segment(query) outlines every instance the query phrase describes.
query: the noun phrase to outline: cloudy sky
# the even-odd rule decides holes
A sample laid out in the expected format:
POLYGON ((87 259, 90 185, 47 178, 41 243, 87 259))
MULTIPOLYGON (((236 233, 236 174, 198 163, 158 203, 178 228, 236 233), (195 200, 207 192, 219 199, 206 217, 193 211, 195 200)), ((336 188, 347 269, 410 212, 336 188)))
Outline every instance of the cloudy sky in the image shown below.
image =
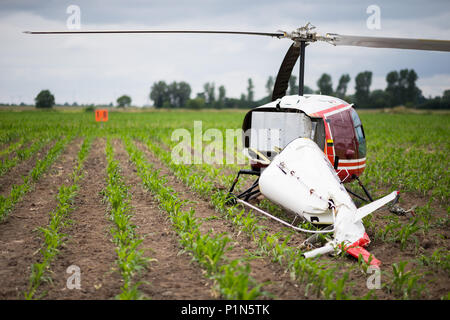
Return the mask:
MULTIPOLYGON (((118 96, 128 93, 136 105, 152 104, 148 97, 151 84, 159 80, 171 81, 186 81, 192 85, 193 95, 201 91, 206 81, 226 86, 227 96, 238 97, 245 92, 249 76, 254 80, 256 99, 266 95, 264 85, 269 75, 275 76, 285 53, 291 44, 290 40, 265 37, 218 35, 28 35, 21 31, 67 30, 67 8, 71 5, 78 5, 81 11, 81 30, 132 29, 195 29, 238 30, 272 32, 279 30, 291 30, 311 22, 320 33, 443 39, 450 39, 450 0, 412 0, 408 1, 360 0, 337 1, 271 0, 247 1, 239 0, 214 1, 200 0, 181 1, 169 0, 88 1, 62 0, 0 0, 0 39, 2 46, 0 53, 0 102, 17 103, 23 102, 30 103, 41 89, 49 89, 55 96, 57 103, 106 103, 115 102, 118 96), (380 29, 368 29, 367 24, 369 5, 378 5, 381 14, 380 29)), ((425 96, 441 95, 445 89, 450 89, 450 53, 409 50, 344 47, 334 47, 325 43, 314 43, 307 48, 305 84, 315 89, 317 80, 324 71, 331 75, 335 87, 341 74, 347 73, 351 75, 350 93, 354 91, 354 77, 361 71, 369 70, 373 72, 372 89, 385 88, 385 76, 389 71, 407 68, 415 70, 419 76, 418 84, 425 96)))

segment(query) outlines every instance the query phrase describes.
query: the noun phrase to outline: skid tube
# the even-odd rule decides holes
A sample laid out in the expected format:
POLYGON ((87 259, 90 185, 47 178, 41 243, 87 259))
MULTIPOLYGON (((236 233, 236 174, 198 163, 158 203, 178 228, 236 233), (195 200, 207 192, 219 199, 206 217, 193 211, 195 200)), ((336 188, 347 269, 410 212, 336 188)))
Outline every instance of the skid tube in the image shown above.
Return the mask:
POLYGON ((294 223, 297 217, 297 215, 291 223, 290 223, 278 218, 267 212, 247 202, 261 193, 258 189, 254 190, 259 186, 258 182, 259 182, 260 171, 241 169, 238 173, 228 193, 227 203, 232 204, 240 203, 286 226, 295 230, 296 231, 317 234, 321 234, 334 232, 334 225, 328 227, 333 227, 332 229, 328 228, 323 230, 319 230, 315 231, 301 228, 295 226, 294 223), (242 174, 252 175, 259 176, 252 185, 252 186, 243 192, 238 195, 233 194, 233 191, 239 179, 242 174))
POLYGON ((335 232, 334 225, 332 229, 316 230, 310 230, 297 227, 292 224, 294 223, 296 218, 294 218, 293 222, 290 224, 282 219, 278 218, 263 210, 241 199, 237 199, 236 202, 244 205, 280 223, 295 230, 295 231, 318 234, 319 234, 335 232))
POLYGON ((357 175, 353 174, 352 177, 352 178, 357 180, 359 185, 363 190, 368 199, 367 199, 362 196, 355 193, 348 188, 346 186, 345 188, 347 192, 360 200, 361 200, 368 203, 373 202, 373 199, 368 191, 357 175))
POLYGON ((260 193, 258 189, 254 190, 259 186, 258 182, 259 182, 260 171, 241 169, 234 180, 232 185, 229 191, 228 192, 227 203, 231 204, 235 204, 237 199, 245 199, 245 201, 249 201, 250 199, 255 197, 260 193), (238 195, 233 194, 233 191, 236 185, 239 180, 240 175, 244 175, 242 174, 253 175, 258 177, 252 185, 252 186, 243 192, 238 195))

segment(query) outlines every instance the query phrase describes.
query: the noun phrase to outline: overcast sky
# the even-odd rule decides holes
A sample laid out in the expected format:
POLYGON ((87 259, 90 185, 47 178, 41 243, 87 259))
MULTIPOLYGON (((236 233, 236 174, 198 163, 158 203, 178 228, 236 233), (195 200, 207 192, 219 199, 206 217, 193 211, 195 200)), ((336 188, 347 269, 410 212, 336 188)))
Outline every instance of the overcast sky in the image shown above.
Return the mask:
MULTIPOLYGON (((239 1, 235 0, 217 1, 195 0, 185 1, 163 0, 93 1, 68 1, 0 0, 0 40, 2 44, 0 52, 0 102, 17 103, 32 103, 39 90, 48 89, 55 95, 56 103, 113 103, 121 94, 129 94, 137 105, 152 104, 148 97, 151 85, 157 81, 186 81, 192 85, 192 96, 201 91, 205 82, 214 81, 216 86, 225 85, 228 96, 237 97, 246 91, 247 79, 251 76, 255 85, 255 98, 266 96, 265 83, 269 75, 275 76, 291 41, 267 37, 219 35, 26 35, 21 31, 67 30, 67 21, 70 15, 66 11, 69 5, 78 5, 81 10, 81 30, 130 29, 207 29, 275 32, 280 29, 289 31, 311 22, 320 33, 335 33, 357 35, 450 39, 450 0, 408 1, 354 0, 294 1, 239 1), (369 5, 378 5, 381 13, 380 30, 368 29, 366 22, 370 15, 366 11, 369 5)), ((316 80, 325 72, 332 76, 334 88, 342 73, 349 73, 352 78, 349 90, 354 91, 354 77, 361 71, 369 70, 373 72, 372 90, 386 87, 385 76, 390 70, 415 69, 419 77, 418 84, 425 96, 441 95, 445 89, 450 89, 450 53, 425 51, 347 47, 334 47, 325 43, 314 43, 307 47, 305 84, 316 90, 316 80)))

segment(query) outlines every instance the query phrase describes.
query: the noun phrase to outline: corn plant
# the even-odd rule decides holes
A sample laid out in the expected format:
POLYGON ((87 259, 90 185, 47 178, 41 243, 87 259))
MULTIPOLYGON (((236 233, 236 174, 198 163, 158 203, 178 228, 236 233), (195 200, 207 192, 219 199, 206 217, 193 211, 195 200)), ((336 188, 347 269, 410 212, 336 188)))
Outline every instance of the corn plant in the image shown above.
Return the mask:
POLYGON ((407 261, 401 261, 398 263, 394 263, 392 266, 392 275, 390 284, 387 285, 389 291, 398 296, 404 299, 408 299, 420 297, 422 292, 424 289, 424 285, 419 283, 419 279, 423 276, 420 274, 416 274, 411 270, 406 272, 405 268, 408 263, 407 261))
POLYGON ((49 150, 47 154, 44 158, 40 160, 36 160, 35 166, 27 176, 23 177, 23 183, 19 185, 12 185, 10 193, 8 197, 0 196, 0 222, 4 221, 9 213, 14 207, 17 202, 19 202, 26 193, 31 190, 33 183, 37 182, 39 179, 49 168, 59 156, 65 148, 68 143, 73 140, 73 135, 70 135, 65 138, 59 141, 49 150))
POLYGON ((188 210, 182 210, 183 201, 179 200, 177 194, 161 180, 158 172, 152 169, 152 165, 146 160, 143 154, 127 137, 123 137, 125 147, 136 167, 138 175, 141 177, 144 186, 148 188, 155 196, 163 210, 168 213, 172 223, 180 238, 180 242, 184 248, 183 252, 189 252, 198 263, 205 269, 208 276, 216 280, 217 285, 216 288, 223 297, 232 299, 238 297, 242 299, 252 299, 267 294, 259 290, 262 284, 258 285, 250 276, 250 266, 244 267, 246 269, 238 268, 236 262, 226 262, 225 253, 233 248, 227 244, 231 241, 225 234, 220 234, 212 236, 210 233, 202 235, 199 228, 201 223, 194 217, 195 211, 192 207, 188 210), (231 273, 237 279, 237 283, 234 281, 228 281, 231 273))
POLYGON ((136 226, 131 223, 132 211, 130 203, 131 198, 126 185, 121 174, 119 164, 114 158, 114 150, 108 138, 106 147, 107 163, 107 180, 108 184, 103 192, 105 200, 109 201, 110 209, 110 219, 114 225, 111 229, 111 233, 116 247, 117 258, 116 262, 123 280, 123 285, 121 288, 121 292, 116 298, 121 300, 130 299, 139 299, 143 297, 137 288, 143 283, 134 281, 134 277, 147 267, 148 262, 155 260, 144 256, 144 250, 139 248, 142 242, 135 230, 136 226))
POLYGON ((41 262, 35 263, 31 266, 31 273, 28 290, 25 294, 25 298, 29 300, 34 298, 38 288, 42 282, 51 280, 50 276, 45 275, 55 257, 59 253, 59 249, 62 245, 66 236, 60 229, 67 226, 69 222, 69 215, 73 208, 73 201, 79 190, 78 181, 82 178, 83 174, 82 170, 85 159, 90 149, 92 140, 89 136, 84 142, 78 154, 77 164, 73 170, 72 175, 73 183, 69 186, 62 185, 59 189, 56 198, 58 202, 57 208, 49 213, 50 217, 49 223, 47 227, 39 227, 38 229, 44 237, 44 242, 42 247, 39 251, 41 255, 41 262))
MULTIPOLYGON (((265 233, 264 228, 258 226, 250 219, 252 228, 245 230, 244 214, 237 210, 237 206, 227 208, 226 203, 227 198, 225 192, 215 189, 211 180, 204 180, 204 173, 196 173, 194 166, 183 166, 172 163, 170 154, 153 142, 142 137, 138 138, 144 140, 151 151, 166 165, 172 170, 174 174, 190 188, 201 195, 201 189, 195 184, 189 183, 196 179, 202 180, 202 183, 211 185, 210 189, 215 191, 211 197, 211 202, 219 212, 223 213, 226 218, 233 222, 235 226, 239 227, 245 232, 250 230, 249 234, 259 246, 259 252, 256 254, 263 254, 271 257, 273 261, 285 266, 286 267, 294 265, 293 259, 306 260, 302 257, 294 253, 298 250, 287 245, 290 238, 288 234, 283 242, 279 241, 280 234, 276 234, 270 235, 265 233), (260 234, 264 234, 263 238, 260 234)), ((331 270, 323 271, 325 266, 314 265, 316 266, 309 270, 308 276, 316 280, 307 284, 305 293, 307 294, 310 286, 318 287, 325 281, 328 291, 317 290, 316 293, 322 295, 326 293, 328 297, 343 297, 348 298, 350 294, 344 294, 340 286, 335 284, 339 281, 334 275, 336 273, 331 270), (339 293, 331 294, 332 290, 340 290, 339 293), (331 278, 333 278, 334 284, 331 284, 331 278), (328 281, 322 280, 328 277, 328 281)), ((351 283, 339 283, 347 290, 351 283)), ((206 190, 206 187, 201 188, 206 190)), ((295 271, 290 273, 295 274, 295 271)), ((311 226, 309 228, 316 228, 311 226)))

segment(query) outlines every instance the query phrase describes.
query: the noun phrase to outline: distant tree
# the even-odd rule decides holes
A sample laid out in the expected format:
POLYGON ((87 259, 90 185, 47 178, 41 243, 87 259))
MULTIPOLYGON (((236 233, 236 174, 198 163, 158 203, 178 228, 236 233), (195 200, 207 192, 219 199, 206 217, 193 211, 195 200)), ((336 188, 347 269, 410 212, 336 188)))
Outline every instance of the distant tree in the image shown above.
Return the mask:
POLYGON ((347 91, 347 87, 349 82, 351 78, 350 78, 349 74, 345 74, 340 77, 338 85, 336 89, 336 96, 342 99, 344 99, 347 91))
POLYGON ((218 89, 219 93, 218 100, 218 107, 221 108, 225 107, 226 91, 225 87, 222 84, 218 89))
POLYGON ((247 94, 247 101, 252 102, 253 102, 254 98, 254 87, 253 82, 251 78, 248 79, 247 94))
POLYGON ((416 105, 424 100, 422 94, 421 90, 416 86, 416 82, 418 78, 417 73, 413 70, 403 69, 398 72, 394 71, 389 72, 386 77, 387 85, 386 91, 388 95, 388 103, 390 107, 401 105, 416 105))
POLYGON ((187 102, 190 98, 191 92, 192 91, 190 85, 186 82, 183 81, 178 83, 178 97, 179 107, 182 108, 186 106, 187 102))
POLYGON ((304 88, 304 94, 313 94, 314 92, 311 88, 305 85, 304 88))
POLYGON ((443 93, 442 97, 437 96, 433 98, 430 95, 429 99, 422 100, 419 104, 416 105, 416 108, 421 109, 444 109, 449 110, 450 108, 450 90, 445 90, 443 93))
POLYGON ((237 101, 236 106, 238 108, 243 108, 248 105, 248 100, 245 94, 243 93, 241 93, 240 99, 237 101))
POLYGON ((93 105, 91 105, 84 108, 85 113, 86 112, 94 112, 95 110, 95 106, 93 105))
POLYGON ((204 84, 204 86, 205 100, 209 107, 213 107, 215 103, 216 100, 215 95, 215 83, 213 82, 210 83, 208 82, 204 84))
POLYGON ((356 76, 355 81, 355 93, 354 97, 356 105, 361 108, 366 108, 370 107, 370 89, 372 78, 372 72, 368 71, 363 71, 365 72, 361 72, 356 76))
POLYGON ((206 96, 205 92, 200 92, 196 94, 196 98, 200 98, 204 100, 205 102, 206 100, 206 96))
POLYGON ((442 99, 446 102, 450 102, 450 88, 449 90, 445 90, 443 93, 442 99))
POLYGON ((407 97, 408 93, 407 94, 408 88, 407 90, 408 84, 408 77, 409 73, 408 69, 403 69, 399 71, 398 87, 398 91, 400 102, 400 104, 404 105, 407 101, 407 97))
POLYGON ((448 100, 447 98, 436 96, 438 97, 432 98, 431 97, 424 102, 418 105, 417 108, 420 109, 445 109, 449 110, 450 108, 450 99, 448 100))
POLYGON ((154 101, 154 104, 156 108, 162 108, 165 102, 169 100, 168 86, 167 85, 164 81, 155 82, 151 88, 151 89, 149 98, 154 101))
POLYGON ((298 95, 299 93, 299 89, 297 79, 295 75, 291 75, 289 81, 289 95, 298 95))
POLYGON ((51 108, 53 107, 55 103, 55 99, 53 95, 51 94, 49 90, 43 90, 36 96, 35 100, 35 104, 36 108, 51 108))
POLYGON ((332 80, 330 75, 325 73, 324 72, 317 82, 317 85, 319 89, 319 93, 323 95, 332 95, 333 93, 332 80))
POLYGON ((131 105, 132 100, 129 96, 125 95, 123 95, 117 99, 118 108, 119 107, 126 107, 131 105))
POLYGON ((167 91, 168 89, 167 95, 168 93, 168 100, 165 101, 166 106, 163 107, 167 108, 173 108, 171 107, 177 108, 179 103, 178 102, 178 98, 177 93, 178 89, 178 85, 175 81, 171 83, 168 86, 167 91))
POLYGON ((387 86, 385 90, 388 96, 388 106, 390 107, 398 105, 400 103, 399 90, 398 82, 399 78, 399 75, 397 71, 390 71, 386 76, 386 78, 387 86))
POLYGON ((186 107, 187 102, 190 98, 191 88, 189 84, 185 82, 172 82, 167 88, 167 98, 169 99, 164 101, 168 107, 181 108, 186 107))
POLYGON ((200 109, 205 108, 205 100, 202 98, 196 97, 198 98, 188 100, 187 103, 187 108, 192 109, 200 109))
POLYGON ((270 96, 271 97, 273 92, 274 82, 274 78, 271 76, 270 75, 266 83, 266 89, 268 96, 270 96))
POLYGON ((369 100, 370 102, 368 106, 370 108, 384 108, 388 107, 388 106, 389 97, 386 91, 377 89, 371 92, 370 91, 370 96, 369 100))
POLYGON ((422 96, 422 93, 420 89, 416 86, 416 82, 418 78, 418 76, 416 72, 412 69, 408 71, 407 78, 407 83, 406 92, 405 103, 409 103, 415 105, 418 103, 422 96))

